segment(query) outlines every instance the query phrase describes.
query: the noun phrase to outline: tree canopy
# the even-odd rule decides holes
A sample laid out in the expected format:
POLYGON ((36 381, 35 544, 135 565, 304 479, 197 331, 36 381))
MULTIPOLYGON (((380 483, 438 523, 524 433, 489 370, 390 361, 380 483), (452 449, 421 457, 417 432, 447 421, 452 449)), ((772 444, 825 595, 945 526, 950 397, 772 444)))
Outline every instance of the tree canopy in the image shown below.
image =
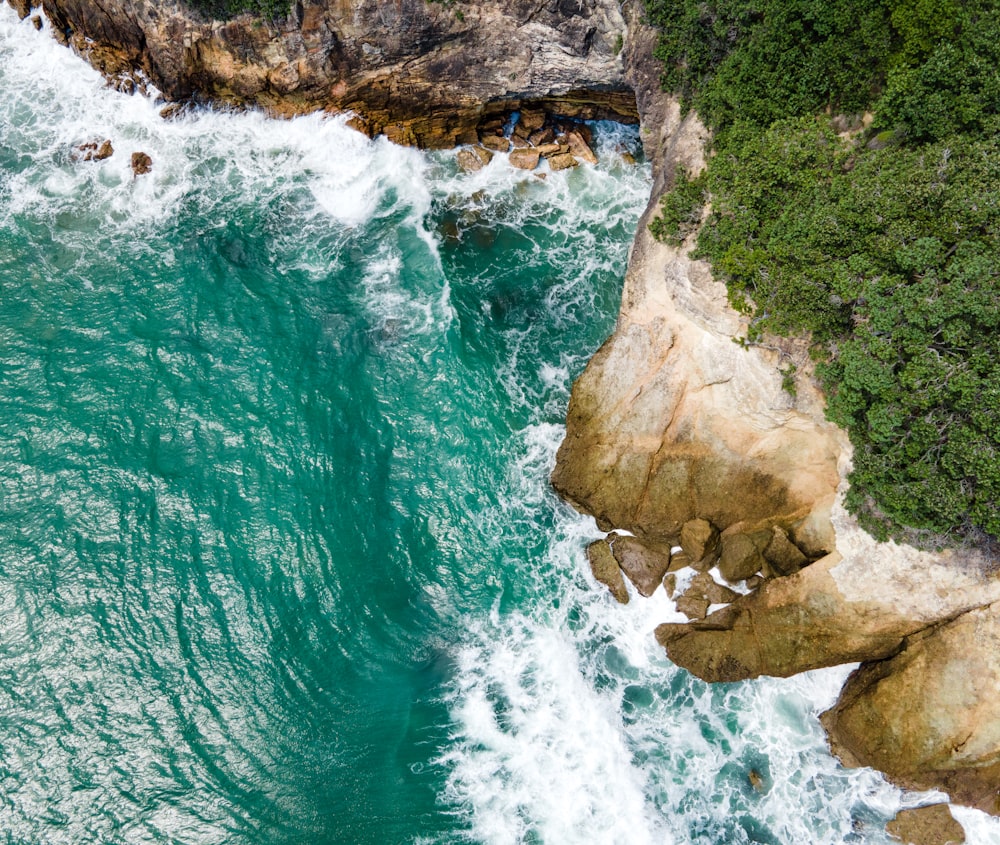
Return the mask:
POLYGON ((985 0, 903 0, 863 3, 856 0, 648 0, 650 15, 664 27, 658 55, 665 61, 664 82, 701 113, 715 133, 708 170, 696 178, 681 173, 652 230, 658 237, 679 242, 700 226, 696 250, 727 283, 733 304, 751 316, 750 343, 767 334, 810 334, 830 417, 848 430, 855 452, 848 506, 873 533, 927 545, 1000 539, 1000 70, 1000 10, 985 0), (712 212, 702 222, 702 209, 710 195, 712 212))

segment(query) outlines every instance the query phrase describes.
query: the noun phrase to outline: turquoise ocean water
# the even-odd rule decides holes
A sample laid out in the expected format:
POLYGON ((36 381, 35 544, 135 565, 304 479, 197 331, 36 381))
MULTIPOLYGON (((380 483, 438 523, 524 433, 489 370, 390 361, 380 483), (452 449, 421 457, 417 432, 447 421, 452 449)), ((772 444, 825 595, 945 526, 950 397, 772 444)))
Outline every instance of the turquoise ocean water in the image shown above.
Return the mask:
MULTIPOLYGON (((649 191, 648 166, 627 167, 614 151, 639 146, 635 131, 597 126, 603 164, 541 179, 510 168, 502 156, 480 174, 460 175, 450 154, 426 154, 369 141, 332 119, 269 120, 259 115, 203 112, 165 123, 153 99, 108 91, 90 68, 3 6, 0 25, 0 843, 883 843, 882 823, 903 803, 914 803, 869 771, 845 772, 829 756, 814 715, 831 703, 846 670, 711 688, 665 662, 650 633, 674 612, 664 596, 619 607, 590 581, 582 552, 596 527, 556 499, 547 486, 571 382, 612 327, 631 236, 649 191), (107 137, 117 151, 105 162, 72 162, 72 145, 107 137), (153 157, 153 173, 133 180, 127 158, 136 149, 153 157)), ((962 816, 981 842, 1000 842, 995 826, 969 812, 962 816)))

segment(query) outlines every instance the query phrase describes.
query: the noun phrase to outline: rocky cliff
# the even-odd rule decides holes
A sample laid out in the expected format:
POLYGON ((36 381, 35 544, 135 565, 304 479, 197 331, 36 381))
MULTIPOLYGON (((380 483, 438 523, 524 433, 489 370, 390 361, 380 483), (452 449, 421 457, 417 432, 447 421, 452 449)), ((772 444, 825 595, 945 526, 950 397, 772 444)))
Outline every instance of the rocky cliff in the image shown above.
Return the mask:
MULTIPOLYGON (((355 112, 357 127, 372 135, 382 133, 400 143, 429 147, 448 147, 474 140, 477 124, 529 101, 568 116, 613 118, 633 122, 638 119, 635 97, 626 79, 622 55, 628 28, 618 3, 608 0, 481 0, 446 4, 427 0, 297 0, 285 20, 267 21, 244 14, 226 22, 210 20, 180 0, 45 0, 44 9, 58 35, 112 77, 127 77, 138 70, 170 100, 196 98, 239 105, 258 105, 282 116, 318 110, 355 112)), ((25 15, 29 0, 10 0, 25 15)))
MULTIPOLYGON (((644 142, 654 163, 654 191, 633 246, 617 328, 574 386, 564 441, 552 479, 557 490, 606 529, 625 529, 636 537, 614 534, 590 553, 594 568, 622 600, 627 597, 622 572, 649 594, 666 571, 692 566, 702 571, 684 598, 693 622, 659 626, 657 637, 675 661, 708 680, 734 680, 862 660, 826 721, 834 749, 848 765, 876 765, 903 786, 944 788, 957 800, 997 813, 1000 790, 1000 649, 996 649, 1000 582, 974 551, 930 554, 868 538, 838 504, 851 457, 845 435, 823 418, 823 398, 813 386, 804 343, 774 339, 763 345, 742 345, 745 325, 703 263, 690 259, 689 244, 675 249, 652 240, 646 227, 679 165, 696 172, 702 165, 707 134, 696 119, 659 91, 659 68, 651 54, 657 35, 642 23, 639 3, 608 0, 487 0, 444 4, 422 0, 335 0, 295 3, 287 19, 270 23, 243 16, 228 22, 210 21, 176 0, 48 0, 45 10, 57 35, 118 81, 146 77, 170 99, 192 98, 263 106, 283 116, 318 109, 355 112, 357 127, 408 144, 441 148, 476 140, 482 126, 525 104, 570 116, 642 120, 644 142), (750 592, 739 598, 715 577, 750 592)), ((28 0, 9 0, 24 15, 28 0)))
MULTIPOLYGON (((957 801, 995 813, 1000 809, 1000 704, 1000 652, 995 641, 1000 581, 988 560, 974 549, 930 553, 894 543, 877 543, 840 505, 850 466, 850 446, 844 434, 825 420, 823 398, 809 377, 810 363, 801 343, 775 338, 754 346, 733 341, 745 337, 746 325, 704 263, 690 259, 691 242, 676 248, 656 242, 646 228, 673 167, 699 170, 704 133, 695 120, 667 107, 661 114, 659 145, 660 179, 633 246, 617 327, 574 386, 552 483, 577 508, 593 514, 603 530, 633 533, 624 550, 621 535, 612 532, 607 543, 622 572, 645 595, 651 562, 660 560, 665 589, 673 591, 675 572, 690 566, 701 572, 676 604, 692 621, 660 625, 655 634, 673 661, 708 681, 735 681, 763 675, 786 676, 818 667, 863 662, 824 721, 834 750, 846 764, 876 766, 903 787, 944 789, 957 801), (748 592, 737 597, 721 581, 748 592)), ((597 543, 590 553, 594 574, 622 599, 621 575, 609 571, 609 556, 597 543)))

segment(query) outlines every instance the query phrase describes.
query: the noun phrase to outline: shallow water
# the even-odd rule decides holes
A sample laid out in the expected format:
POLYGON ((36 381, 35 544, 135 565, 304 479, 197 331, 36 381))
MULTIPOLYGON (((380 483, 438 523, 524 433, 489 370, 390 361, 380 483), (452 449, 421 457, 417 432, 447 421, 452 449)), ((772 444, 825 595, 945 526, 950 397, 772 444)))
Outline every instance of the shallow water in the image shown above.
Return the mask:
MULTIPOLYGON (((497 159, 478 175, 459 174, 450 154, 424 154, 367 140, 334 120, 311 117, 277 123, 255 114, 198 113, 165 123, 153 100, 110 92, 87 66, 4 7, 0 15, 0 660, 0 841, 15 843, 146 842, 227 843, 548 842, 805 843, 886 842, 881 826, 905 800, 871 771, 843 771, 828 754, 814 715, 832 702, 846 669, 711 688, 665 662, 650 633, 674 612, 663 594, 620 608, 589 580, 582 550, 597 529, 555 498, 547 485, 572 380, 612 327, 630 238, 649 191, 649 168, 624 166, 614 150, 638 147, 637 135, 614 125, 597 126, 603 164, 537 179, 497 159), (117 152, 100 164, 71 162, 72 145, 107 136, 117 152), (127 158, 136 149, 153 157, 153 173, 133 180, 127 158)), ((1000 842, 995 824, 966 812, 971 841, 1000 842)))

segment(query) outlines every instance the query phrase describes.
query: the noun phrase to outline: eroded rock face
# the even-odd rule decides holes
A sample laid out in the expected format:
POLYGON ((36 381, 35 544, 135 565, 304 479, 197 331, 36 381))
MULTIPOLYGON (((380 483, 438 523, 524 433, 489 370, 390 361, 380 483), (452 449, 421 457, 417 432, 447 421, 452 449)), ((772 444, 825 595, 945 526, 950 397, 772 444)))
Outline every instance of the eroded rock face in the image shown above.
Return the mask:
MULTIPOLYGON (((744 330, 741 317, 728 306, 724 285, 713 280, 705 263, 690 260, 687 249, 657 243, 645 228, 659 205, 654 201, 640 224, 627 274, 621 310, 614 335, 601 347, 574 386, 567 418, 567 435, 559 451, 552 483, 574 505, 594 515, 603 529, 622 528, 662 542, 676 542, 685 523, 703 518, 722 531, 742 523, 756 530, 778 525, 787 529, 832 505, 840 479, 838 461, 846 442, 840 432, 823 418, 821 398, 808 384, 799 389, 796 401, 782 390, 777 360, 759 349, 743 349, 732 340, 744 330)), ((670 162, 697 171, 706 133, 691 114, 682 120, 676 104, 667 104, 665 115, 670 162)), ((832 530, 827 522, 826 537, 817 541, 829 551, 833 546, 832 530)))
POLYGON ((954 800, 995 814, 1000 812, 1000 604, 996 603, 963 614, 951 622, 907 639, 901 652, 891 659, 864 665, 850 677, 836 706, 822 717, 834 751, 847 766, 869 765, 879 769, 900 786, 919 789, 941 788, 954 800))
POLYGON ((382 133, 400 143, 429 147, 452 147, 475 138, 475 126, 490 115, 499 115, 527 100, 569 116, 637 121, 636 99, 625 77, 622 47, 629 33, 617 0, 580 0, 540 3, 529 0, 478 0, 453 6, 424 0, 330 0, 295 2, 287 20, 266 21, 245 14, 227 22, 207 20, 179 0, 52 0, 44 6, 56 32, 113 77, 137 68, 171 99, 198 97, 235 104, 256 104, 286 116, 321 109, 356 112, 358 127, 372 135, 382 133))

